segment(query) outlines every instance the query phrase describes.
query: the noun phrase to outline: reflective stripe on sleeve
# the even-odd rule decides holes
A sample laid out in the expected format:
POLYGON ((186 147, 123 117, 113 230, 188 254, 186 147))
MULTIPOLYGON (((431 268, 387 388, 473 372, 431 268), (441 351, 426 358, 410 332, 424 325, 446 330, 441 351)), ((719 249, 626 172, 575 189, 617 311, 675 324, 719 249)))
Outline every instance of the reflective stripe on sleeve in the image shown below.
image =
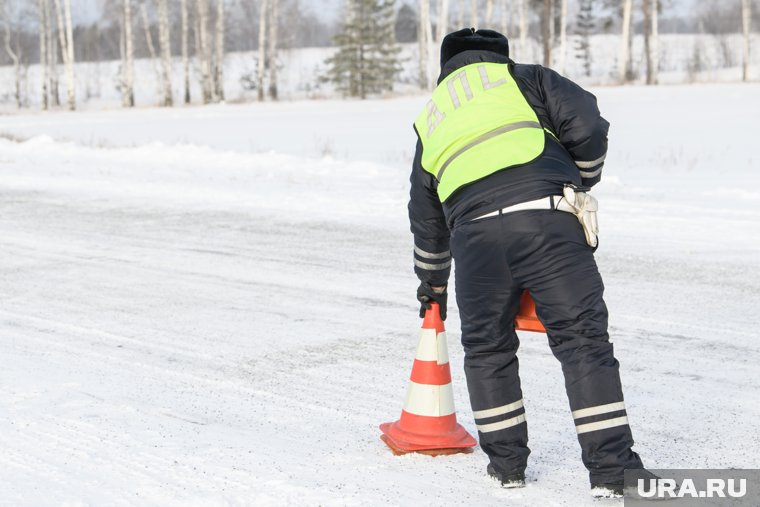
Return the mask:
POLYGON ((601 167, 596 170, 591 172, 585 171, 580 170, 579 172, 582 178, 593 178, 599 175, 602 171, 602 167, 601 167))
POLYGON ((434 271, 439 270, 443 270, 449 268, 451 265, 451 260, 440 264, 432 264, 423 262, 418 260, 419 259, 414 259, 414 265, 422 269, 434 271))
POLYGON ((450 249, 440 253, 434 253, 428 252, 419 248, 420 247, 414 246, 414 252, 421 257, 427 258, 428 259, 432 259, 436 260, 443 259, 450 257, 450 249))
POLYGON ((606 153, 594 161, 575 161, 577 167, 583 169, 587 169, 592 168, 604 162, 606 158, 606 153))

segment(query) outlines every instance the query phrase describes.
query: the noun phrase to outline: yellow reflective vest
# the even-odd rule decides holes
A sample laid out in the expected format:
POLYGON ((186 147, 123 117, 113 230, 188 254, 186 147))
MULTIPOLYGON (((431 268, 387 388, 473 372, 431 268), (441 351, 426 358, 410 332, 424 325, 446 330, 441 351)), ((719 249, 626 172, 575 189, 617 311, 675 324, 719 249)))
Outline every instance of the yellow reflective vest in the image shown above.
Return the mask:
POLYGON ((458 189, 503 169, 528 163, 536 159, 544 152, 545 134, 536 114, 523 95, 506 64, 492 63, 475 63, 457 70, 440 83, 434 91, 431 99, 413 124, 423 146, 421 162, 423 169, 434 176, 438 182, 437 193, 443 203, 458 189))

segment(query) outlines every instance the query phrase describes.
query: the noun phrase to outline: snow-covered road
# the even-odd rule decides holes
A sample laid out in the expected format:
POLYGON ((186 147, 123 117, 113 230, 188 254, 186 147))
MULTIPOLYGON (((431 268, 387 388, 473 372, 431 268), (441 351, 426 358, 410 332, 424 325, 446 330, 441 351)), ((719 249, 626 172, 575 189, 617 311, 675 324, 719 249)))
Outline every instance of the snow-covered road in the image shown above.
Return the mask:
MULTIPOLYGON (((419 329, 405 211, 411 122, 423 97, 385 101, 296 103, 163 111, 157 110, 3 117, 0 130, 31 141, 0 140, 0 505, 518 505, 618 505, 616 500, 591 500, 560 373, 542 334, 522 335, 521 364, 532 453, 525 490, 501 490, 486 478, 483 452, 447 457, 393 456, 379 439, 378 424, 399 417, 419 329), (253 144, 239 129, 257 133, 253 144)), ((595 192, 601 201, 602 242, 597 258, 606 283, 611 325, 638 450, 648 466, 760 468, 760 347, 755 332, 760 319, 760 203, 752 123, 760 113, 760 85, 605 89, 596 90, 613 131, 605 181, 595 192)), ((475 435, 462 370, 458 314, 453 307, 447 322, 456 407, 462 424, 475 435)))

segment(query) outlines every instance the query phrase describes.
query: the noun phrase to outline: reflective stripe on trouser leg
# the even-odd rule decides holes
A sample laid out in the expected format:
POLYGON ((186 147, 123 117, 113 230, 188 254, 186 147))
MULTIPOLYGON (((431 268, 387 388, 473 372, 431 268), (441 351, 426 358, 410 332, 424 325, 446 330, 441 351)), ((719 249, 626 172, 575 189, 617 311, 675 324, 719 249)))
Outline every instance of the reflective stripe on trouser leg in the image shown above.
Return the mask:
POLYGON ((457 263, 456 275, 457 299, 462 327, 462 341, 465 351, 464 364, 471 404, 481 447, 489 457, 492 465, 501 471, 511 473, 524 471, 530 451, 527 446, 528 437, 518 371, 519 363, 516 354, 519 342, 513 328, 514 318, 518 310, 521 291, 515 287, 504 260, 499 225, 484 221, 455 228, 451 238, 452 253, 457 263))

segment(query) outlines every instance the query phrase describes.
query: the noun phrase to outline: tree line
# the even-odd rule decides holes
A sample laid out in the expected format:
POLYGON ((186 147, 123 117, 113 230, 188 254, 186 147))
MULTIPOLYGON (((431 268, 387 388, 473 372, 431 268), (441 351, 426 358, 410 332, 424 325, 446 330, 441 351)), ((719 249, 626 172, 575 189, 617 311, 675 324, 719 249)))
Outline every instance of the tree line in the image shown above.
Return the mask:
MULTIPOLYGON (((387 33, 387 27, 394 15, 388 7, 390 0, 346 0, 346 20, 335 40, 340 48, 339 53, 328 62, 331 66, 329 77, 346 95, 364 97, 368 88, 376 92, 391 89, 396 72, 394 42, 398 40, 416 40, 418 47, 418 83, 421 89, 430 89, 436 80, 438 48, 447 32, 465 27, 489 27, 509 35, 512 42, 525 51, 529 40, 537 40, 541 43, 543 65, 565 73, 570 53, 569 33, 575 34, 574 56, 581 59, 584 71, 589 76, 593 65, 590 41, 591 34, 616 32, 620 37, 615 71, 619 84, 630 82, 634 76, 632 53, 634 33, 642 33, 644 41, 644 70, 647 84, 658 84, 660 16, 665 7, 678 7, 680 0, 574 0, 575 17, 570 19, 569 0, 416 0, 414 5, 404 4, 396 15, 396 35, 387 33), (384 69, 382 79, 368 69, 384 69), (408 37, 408 32, 414 32, 414 38, 408 37)), ((699 31, 704 33, 706 24, 714 34, 740 31, 743 37, 742 52, 742 79, 749 80, 750 40, 753 17, 757 18, 757 9, 753 9, 754 0, 708 0, 699 3, 700 12, 690 20, 698 23, 699 31)))
POLYGON ((65 105, 72 110, 76 109, 76 62, 121 61, 117 84, 124 107, 135 106, 135 58, 150 59, 155 76, 157 104, 164 106, 191 102, 191 79, 197 79, 201 91, 196 100, 206 103, 225 101, 224 60, 229 51, 257 51, 255 85, 262 100, 267 96, 277 99, 277 57, 279 47, 330 46, 333 30, 329 24, 313 17, 309 0, 97 0, 97 20, 72 24, 72 0, 0 0, 0 38, 4 51, 0 52, 0 65, 11 64, 15 70, 14 98, 19 108, 24 105, 22 82, 30 65, 39 64, 43 74, 40 89, 40 104, 43 109, 64 104, 60 95, 65 94, 65 105), (179 97, 174 97, 171 86, 173 69, 172 60, 181 59, 182 89, 179 97), (287 24, 292 30, 277 30, 280 24, 287 24))
POLYGON ((621 84, 631 81, 639 69, 632 69, 633 34, 644 36, 644 69, 647 84, 658 83, 660 33, 665 29, 718 34, 741 32, 743 39, 740 56, 743 80, 749 79, 750 35, 759 18, 758 0, 707 0, 699 2, 696 14, 663 20, 663 11, 677 12, 684 0, 345 0, 334 24, 314 15, 310 0, 98 0, 99 15, 88 22, 72 18, 72 0, 0 0, 0 64, 11 64, 15 77, 13 97, 20 108, 25 103, 22 86, 29 64, 39 64, 43 74, 38 92, 42 109, 64 105, 76 109, 76 62, 120 61, 116 84, 124 107, 135 106, 135 58, 148 59, 154 76, 156 103, 163 106, 199 101, 205 103, 225 101, 224 61, 228 52, 253 51, 256 69, 248 84, 260 100, 279 98, 278 52, 281 48, 336 45, 336 52, 325 62, 329 70, 320 80, 333 83, 343 95, 363 97, 391 90, 400 71, 399 46, 401 42, 416 42, 419 88, 431 89, 437 73, 437 48, 447 32, 467 26, 495 28, 508 35, 512 44, 524 52, 529 44, 541 44, 540 62, 564 74, 570 58, 579 58, 587 75, 594 66, 590 37, 598 33, 615 33, 619 41, 614 73, 621 84), (172 86, 173 60, 180 60, 181 90, 176 98, 172 86), (201 95, 193 98, 191 81, 195 80, 201 95))

